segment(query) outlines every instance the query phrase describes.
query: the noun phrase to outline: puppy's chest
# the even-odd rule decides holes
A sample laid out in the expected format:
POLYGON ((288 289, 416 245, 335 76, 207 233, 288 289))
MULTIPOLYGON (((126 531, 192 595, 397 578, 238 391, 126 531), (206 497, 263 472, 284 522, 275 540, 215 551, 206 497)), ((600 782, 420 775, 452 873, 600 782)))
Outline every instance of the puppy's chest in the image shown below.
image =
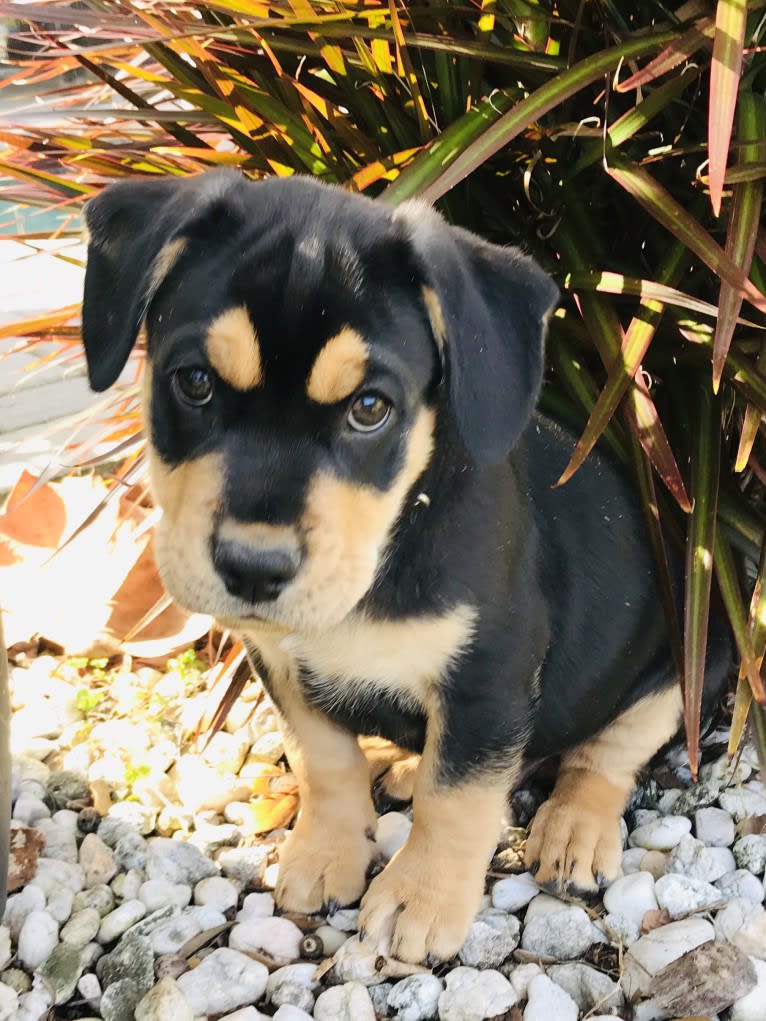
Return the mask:
POLYGON ((298 662, 300 682, 306 699, 337 722, 359 733, 377 734, 411 747, 422 744, 426 716, 436 687, 468 643, 473 633, 474 611, 461 605, 443 615, 392 620, 373 620, 358 616, 321 635, 305 636, 293 634, 282 640, 282 647, 298 662))

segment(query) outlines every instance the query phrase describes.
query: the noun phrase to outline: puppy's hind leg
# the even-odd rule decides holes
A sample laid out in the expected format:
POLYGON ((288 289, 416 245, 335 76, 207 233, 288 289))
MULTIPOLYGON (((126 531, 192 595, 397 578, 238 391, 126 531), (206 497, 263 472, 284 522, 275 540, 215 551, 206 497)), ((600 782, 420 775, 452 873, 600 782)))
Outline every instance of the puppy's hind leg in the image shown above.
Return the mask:
POLYGON ((617 875, 621 862, 620 818, 634 785, 636 773, 678 730, 682 705, 680 688, 674 687, 644 698, 626 710, 595 737, 574 748, 563 757, 557 780, 550 798, 539 809, 533 821, 525 853, 526 864, 535 874, 539 884, 560 895, 579 896, 591 894, 617 875))

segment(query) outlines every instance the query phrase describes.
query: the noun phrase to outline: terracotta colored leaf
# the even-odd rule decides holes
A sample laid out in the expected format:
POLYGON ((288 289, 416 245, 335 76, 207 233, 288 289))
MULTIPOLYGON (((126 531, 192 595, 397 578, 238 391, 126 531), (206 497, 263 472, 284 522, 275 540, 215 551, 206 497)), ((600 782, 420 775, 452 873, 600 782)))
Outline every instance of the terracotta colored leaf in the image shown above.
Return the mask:
POLYGON ((249 833, 255 835, 269 832, 275 829, 288 826, 297 812, 298 804, 298 798, 294 795, 285 795, 277 799, 263 798, 258 800, 249 806, 249 824, 246 828, 249 833))
POLYGON ((716 217, 720 212, 725 174, 742 64, 747 10, 746 0, 718 0, 711 70, 708 127, 709 165, 709 184, 712 207, 716 217))
POLYGON ((25 469, 11 492, 5 511, 0 517, 0 532, 19 543, 30 546, 55 549, 61 540, 67 524, 67 508, 61 496, 50 484, 37 485, 38 479, 25 469))

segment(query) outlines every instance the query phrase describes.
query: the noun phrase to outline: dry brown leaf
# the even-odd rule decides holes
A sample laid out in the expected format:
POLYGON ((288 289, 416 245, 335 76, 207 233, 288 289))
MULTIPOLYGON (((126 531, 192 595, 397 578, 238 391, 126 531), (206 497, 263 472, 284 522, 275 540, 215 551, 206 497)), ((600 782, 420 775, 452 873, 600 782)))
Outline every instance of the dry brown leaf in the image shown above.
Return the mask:
POLYGON ((26 545, 54 549, 60 543, 67 525, 67 508, 59 492, 49 482, 35 488, 38 479, 25 469, 21 473, 8 498, 4 513, 0 514, 0 532, 17 542, 26 545))
POLYGON ((296 814, 298 806, 298 798, 294 795, 285 795, 277 799, 269 798, 260 798, 248 806, 250 823, 246 828, 247 832, 254 835, 269 832, 275 829, 288 826, 296 814))
POLYGON ((766 815, 756 815, 744 819, 738 826, 738 831, 740 836, 751 835, 757 835, 766 834, 766 815))
POLYGON ((640 929, 641 933, 645 934, 670 923, 673 919, 666 907, 661 909, 652 909, 647 911, 643 916, 640 929))
POLYGON ((7 881, 7 892, 12 893, 26 885, 34 876, 36 872, 38 859, 45 843, 43 836, 38 830, 32 827, 18 826, 11 830, 9 861, 7 881))

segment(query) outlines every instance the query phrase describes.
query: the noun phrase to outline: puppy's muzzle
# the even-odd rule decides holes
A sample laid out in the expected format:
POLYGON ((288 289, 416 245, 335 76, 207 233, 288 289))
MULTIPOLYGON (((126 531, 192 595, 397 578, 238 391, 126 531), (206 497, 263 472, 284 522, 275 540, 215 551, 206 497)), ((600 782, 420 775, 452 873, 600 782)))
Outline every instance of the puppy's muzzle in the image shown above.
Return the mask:
POLYGON ((299 571, 302 560, 301 552, 297 549, 286 547, 257 548, 234 541, 218 539, 213 545, 213 560, 215 568, 230 594, 249 603, 274 602, 299 571))

